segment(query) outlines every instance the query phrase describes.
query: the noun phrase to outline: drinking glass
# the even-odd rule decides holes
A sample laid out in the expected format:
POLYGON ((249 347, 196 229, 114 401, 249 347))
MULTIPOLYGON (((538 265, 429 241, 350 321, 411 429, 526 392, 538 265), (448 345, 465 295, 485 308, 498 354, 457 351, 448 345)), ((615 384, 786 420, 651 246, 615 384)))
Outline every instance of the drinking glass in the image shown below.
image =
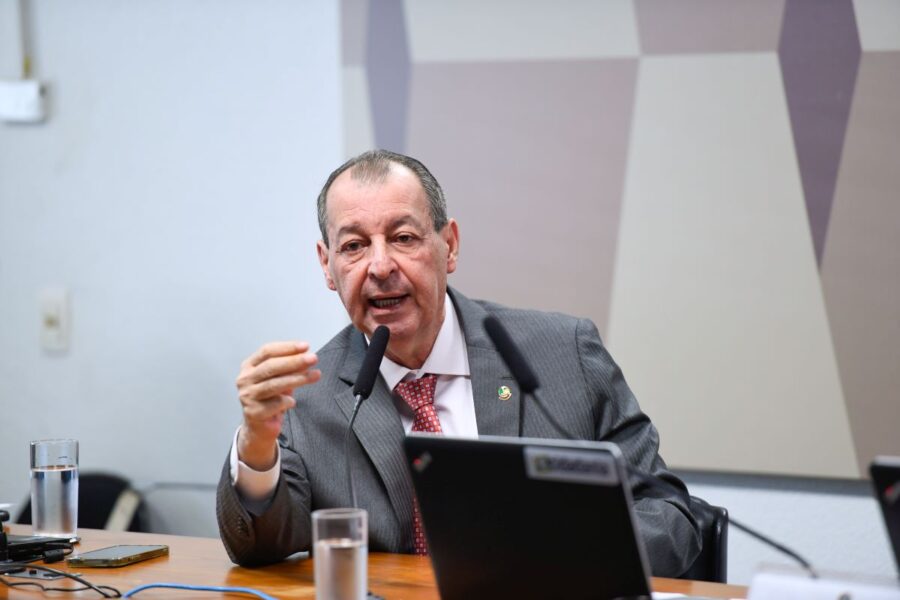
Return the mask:
POLYGON ((317 600, 365 600, 367 593, 367 513, 364 509, 344 508, 315 510, 312 514, 314 571, 317 600))
POLYGON ((31 489, 31 504, 33 531, 34 535, 68 538, 75 537, 77 530, 78 498, 78 441, 71 439, 34 440, 30 445, 31 489))

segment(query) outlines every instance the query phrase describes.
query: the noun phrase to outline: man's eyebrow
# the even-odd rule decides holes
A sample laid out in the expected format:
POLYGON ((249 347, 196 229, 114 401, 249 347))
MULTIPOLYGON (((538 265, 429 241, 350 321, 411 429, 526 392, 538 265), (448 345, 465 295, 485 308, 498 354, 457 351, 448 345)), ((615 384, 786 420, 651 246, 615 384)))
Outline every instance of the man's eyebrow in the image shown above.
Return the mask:
POLYGON ((335 237, 339 238, 344 235, 349 234, 362 234, 362 228, 359 223, 350 223, 343 226, 335 233, 335 237))
POLYGON ((424 228, 424 226, 415 216, 411 215, 405 215, 394 220, 389 223, 388 228, 392 230, 396 229, 404 225, 410 225, 421 228, 424 228))
MULTIPOLYGON (((410 225, 423 230, 426 226, 418 219, 412 215, 405 215, 389 222, 387 226, 388 231, 392 231, 405 225, 410 225)), ((344 225, 335 233, 335 239, 349 234, 366 235, 364 229, 360 223, 356 222, 352 222, 344 225)))

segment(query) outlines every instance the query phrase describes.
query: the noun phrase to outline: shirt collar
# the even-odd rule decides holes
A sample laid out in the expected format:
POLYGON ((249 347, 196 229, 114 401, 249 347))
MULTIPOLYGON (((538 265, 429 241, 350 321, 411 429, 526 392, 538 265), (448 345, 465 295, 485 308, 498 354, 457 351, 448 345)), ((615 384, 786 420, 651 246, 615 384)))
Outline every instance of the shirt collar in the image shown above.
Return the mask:
POLYGON ((403 379, 415 379, 427 373, 439 375, 462 376, 469 376, 470 373, 465 341, 454 305, 449 295, 445 294, 444 319, 430 354, 426 359, 421 368, 412 370, 393 361, 385 355, 380 366, 380 371, 389 389, 393 390, 403 379))

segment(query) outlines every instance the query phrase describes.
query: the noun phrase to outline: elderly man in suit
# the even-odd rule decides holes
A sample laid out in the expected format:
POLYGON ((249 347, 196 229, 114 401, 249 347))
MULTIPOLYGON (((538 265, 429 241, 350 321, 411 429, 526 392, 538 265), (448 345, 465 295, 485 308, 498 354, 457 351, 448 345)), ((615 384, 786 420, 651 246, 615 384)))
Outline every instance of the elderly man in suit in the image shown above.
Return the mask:
MULTIPOLYGON (((316 247, 327 287, 337 292, 353 322, 315 354, 306 342, 274 342, 265 345, 243 362, 237 382, 244 417, 223 470, 216 500, 221 536, 233 561, 247 566, 270 563, 311 547, 311 510, 350 505, 350 493, 343 472, 343 442, 353 404, 352 388, 371 335, 380 324, 390 328, 390 340, 375 389, 360 411, 354 428, 353 469, 360 506, 369 512, 369 547, 373 551, 422 552, 425 547, 401 444, 408 431, 428 430, 456 436, 517 435, 519 404, 515 382, 481 327, 484 317, 492 314, 504 324, 534 367, 545 391, 544 401, 566 429, 583 438, 617 443, 628 463, 684 489, 659 456, 657 432, 637 403, 591 321, 558 314, 519 310, 469 299, 447 285, 447 276, 457 268, 460 226, 448 216, 441 187, 422 163, 409 157, 378 149, 353 158, 331 174, 317 201, 322 238, 316 247)), ((633 489, 638 523, 654 575, 679 576, 699 552, 699 535, 684 494, 669 494, 638 485, 633 489)), ((559 434, 533 411, 524 424, 526 437, 553 437, 559 434)))

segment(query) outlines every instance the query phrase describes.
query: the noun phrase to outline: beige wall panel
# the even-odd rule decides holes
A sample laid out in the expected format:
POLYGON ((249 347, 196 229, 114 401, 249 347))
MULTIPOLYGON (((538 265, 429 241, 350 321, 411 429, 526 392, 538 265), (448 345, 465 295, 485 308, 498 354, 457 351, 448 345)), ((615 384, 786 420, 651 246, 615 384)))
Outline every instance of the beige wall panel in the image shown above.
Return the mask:
POLYGON ((369 0, 341 0, 340 4, 341 30, 341 59, 344 66, 352 65, 361 66, 365 64, 365 58, 368 26, 369 0))
POLYGON ((450 214, 459 220, 461 231, 460 268, 449 280, 467 294, 516 306, 562 311, 592 318, 603 333, 606 325, 637 63, 635 59, 593 61, 416 65, 413 74, 408 151, 428 164, 445 189, 450 214))
POLYGON ((413 63, 615 57, 636 56, 639 52, 632 0, 569 0, 563 5, 553 0, 492 0, 488 2, 476 0, 406 0, 404 7, 413 63))
POLYGON ((900 50, 900 0, 853 0, 854 8, 860 36, 860 43, 864 52, 877 51, 900 50))
POLYGON ((642 53, 647 54, 777 51, 785 0, 756 0, 731 2, 719 0, 634 0, 642 53))
POLYGON ((660 428, 663 454, 671 464, 682 467, 808 475, 854 477, 858 472, 817 273, 777 57, 773 53, 645 58, 641 61, 610 318, 610 344, 639 400, 660 428))
POLYGON ((343 131, 344 153, 347 158, 374 148, 374 136, 368 83, 366 69, 362 66, 346 66, 342 69, 343 131))
POLYGON ((822 265, 822 280, 847 404, 861 470, 866 469, 871 458, 878 454, 900 455, 900 396, 900 301, 900 160, 900 53, 864 53, 860 66, 822 265))

